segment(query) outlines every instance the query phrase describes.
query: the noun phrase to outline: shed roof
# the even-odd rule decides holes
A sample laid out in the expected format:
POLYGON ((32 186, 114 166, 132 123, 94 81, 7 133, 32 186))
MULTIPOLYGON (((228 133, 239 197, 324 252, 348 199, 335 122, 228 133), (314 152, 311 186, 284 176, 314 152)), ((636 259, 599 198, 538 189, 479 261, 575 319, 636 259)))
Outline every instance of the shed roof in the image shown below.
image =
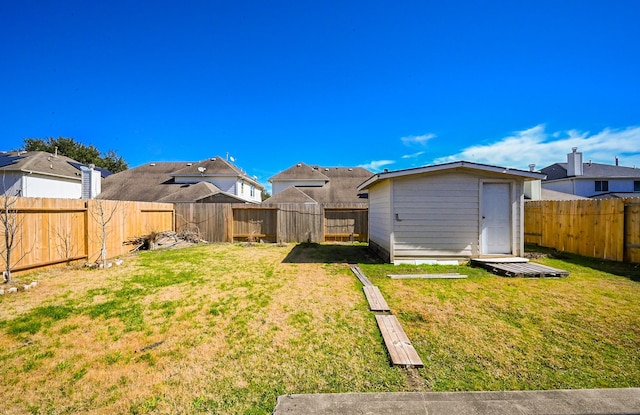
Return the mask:
POLYGON ((374 175, 359 185, 357 189, 362 190, 367 189, 377 182, 388 179, 413 175, 431 173, 457 169, 473 171, 478 171, 502 174, 506 176, 517 177, 524 179, 525 181, 540 180, 544 178, 544 174, 530 171, 471 162, 467 161, 456 161, 448 163, 424 166, 415 168, 392 171, 387 171, 380 173, 374 175))

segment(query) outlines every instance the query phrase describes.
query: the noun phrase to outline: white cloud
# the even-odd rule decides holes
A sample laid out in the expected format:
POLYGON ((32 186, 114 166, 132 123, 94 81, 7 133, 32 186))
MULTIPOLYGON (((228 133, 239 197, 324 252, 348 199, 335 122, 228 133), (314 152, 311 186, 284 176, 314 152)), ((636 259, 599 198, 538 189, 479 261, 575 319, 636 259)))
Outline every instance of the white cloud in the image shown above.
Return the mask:
POLYGON ((424 154, 426 152, 421 151, 416 153, 404 155, 402 157, 403 159, 407 159, 416 158, 424 154))
POLYGON ((360 165, 357 167, 361 167, 369 170, 375 172, 380 171, 383 166, 389 165, 395 163, 395 161, 391 160, 375 160, 366 164, 360 165))
POLYGON ((552 132, 545 131, 545 126, 541 124, 526 130, 518 131, 491 144, 470 146, 464 149, 459 153, 434 160, 435 164, 460 160, 464 160, 481 163, 527 169, 529 164, 535 164, 538 169, 557 162, 565 162, 567 153, 571 152, 572 147, 578 147, 578 151, 582 152, 584 161, 590 160, 601 163, 614 164, 616 155, 620 157, 620 164, 626 166, 640 166, 640 127, 629 127, 620 130, 616 130, 607 128, 596 134, 575 130, 552 132))
POLYGON ((401 140, 404 145, 411 146, 409 145, 417 144, 423 146, 430 140, 437 137, 436 136, 435 134, 429 133, 430 134, 426 134, 417 136, 409 136, 401 137, 401 140))

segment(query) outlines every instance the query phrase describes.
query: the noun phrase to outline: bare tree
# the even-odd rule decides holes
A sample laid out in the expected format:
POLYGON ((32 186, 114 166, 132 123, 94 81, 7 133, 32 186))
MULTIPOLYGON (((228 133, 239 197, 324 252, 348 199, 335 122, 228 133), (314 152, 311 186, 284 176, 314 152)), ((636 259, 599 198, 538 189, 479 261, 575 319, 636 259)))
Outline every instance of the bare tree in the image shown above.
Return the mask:
POLYGON ((60 227, 53 230, 57 240, 56 249, 59 255, 63 258, 67 260, 67 264, 71 263, 71 259, 77 255, 77 249, 76 245, 73 240, 72 234, 70 229, 60 227))
POLYGON ((18 196, 12 196, 4 194, 0 196, 0 232, 4 244, 0 253, 5 263, 4 272, 4 283, 10 283, 12 278, 11 273, 13 267, 23 259, 29 253, 27 251, 22 252, 22 256, 15 261, 13 254, 15 248, 22 238, 21 230, 24 218, 19 217, 16 205, 18 200, 18 196))
POLYGON ((114 218, 120 207, 120 201, 109 201, 93 199, 91 203, 90 213, 93 219, 99 226, 97 237, 101 247, 100 259, 102 263, 103 268, 107 268, 107 243, 110 232, 108 225, 114 218), (113 205, 108 206, 109 202, 113 205))

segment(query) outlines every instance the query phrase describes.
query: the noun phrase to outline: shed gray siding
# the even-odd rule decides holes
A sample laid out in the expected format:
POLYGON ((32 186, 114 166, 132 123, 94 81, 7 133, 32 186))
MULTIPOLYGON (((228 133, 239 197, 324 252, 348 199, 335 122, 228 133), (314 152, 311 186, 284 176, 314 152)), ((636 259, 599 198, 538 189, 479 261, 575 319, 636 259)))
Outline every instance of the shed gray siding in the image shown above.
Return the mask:
POLYGON ((384 258, 390 260, 391 248, 390 238, 392 237, 391 212, 391 181, 385 181, 369 189, 369 241, 371 248, 375 250, 384 258))
POLYGON ((435 175, 424 175, 401 177, 393 180, 393 208, 394 260, 399 260, 417 257, 470 257, 478 254, 479 207, 479 198, 480 180, 478 176, 464 173, 448 172, 435 175))
POLYGON ((370 216, 370 245, 384 258, 396 263, 428 260, 432 259, 438 261, 475 257, 483 254, 481 243, 481 204, 483 183, 505 183, 510 185, 511 246, 513 255, 522 255, 523 251, 522 226, 523 226, 524 184, 523 180, 490 173, 455 171, 397 177, 377 183, 369 188, 370 216))

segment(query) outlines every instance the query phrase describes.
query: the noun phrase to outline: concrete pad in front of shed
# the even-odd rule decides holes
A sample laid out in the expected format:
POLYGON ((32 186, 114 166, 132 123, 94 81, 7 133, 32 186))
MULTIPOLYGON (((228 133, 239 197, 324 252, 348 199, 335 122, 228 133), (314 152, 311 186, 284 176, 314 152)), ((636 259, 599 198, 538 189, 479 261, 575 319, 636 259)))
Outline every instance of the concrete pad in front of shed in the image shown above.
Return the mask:
POLYGON ((472 262, 487 263, 524 263, 529 262, 529 259, 520 257, 485 257, 481 258, 472 258, 472 262))

